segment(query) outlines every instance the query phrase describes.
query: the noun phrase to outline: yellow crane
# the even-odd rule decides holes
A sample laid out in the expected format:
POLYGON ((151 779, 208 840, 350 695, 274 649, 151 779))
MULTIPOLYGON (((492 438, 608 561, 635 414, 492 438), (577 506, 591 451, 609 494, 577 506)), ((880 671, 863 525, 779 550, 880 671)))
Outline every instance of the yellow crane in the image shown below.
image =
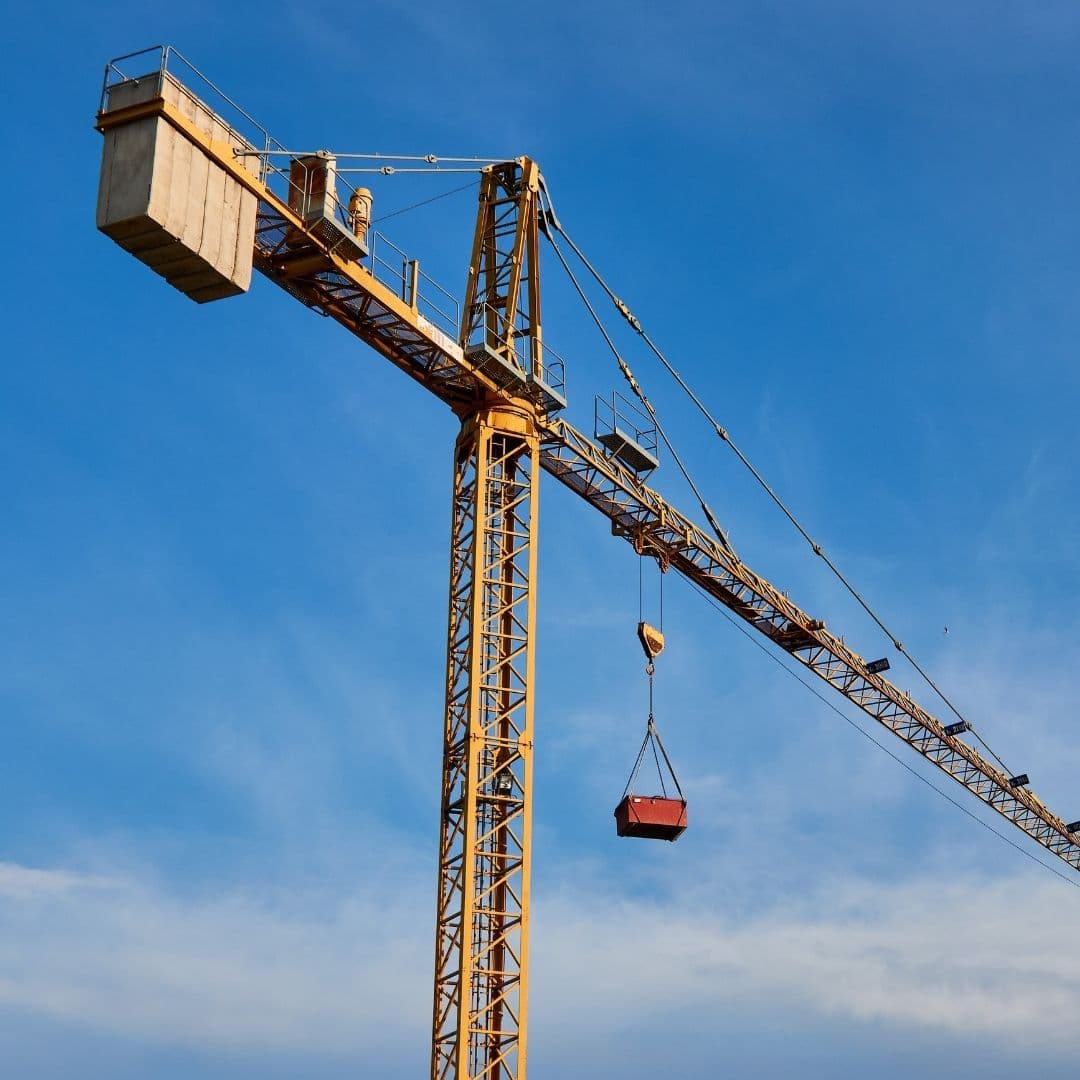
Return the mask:
POLYGON ((1080 870, 1080 822, 1066 823, 1029 791, 1027 776, 1010 776, 963 739, 966 723, 944 724, 886 679, 883 662, 867 662, 737 557, 722 535, 699 527, 645 483, 650 454, 619 426, 593 440, 563 420, 559 360, 544 343, 541 322, 540 241, 557 224, 545 201, 538 164, 526 157, 489 164, 482 170, 477 221, 457 335, 424 312, 426 280, 413 260, 389 284, 379 275, 369 191, 356 189, 346 206, 337 205, 333 154, 291 154, 222 95, 213 110, 204 99, 220 93, 171 48, 160 47, 109 62, 96 125, 106 138, 98 210, 98 227, 194 299, 203 302, 246 291, 252 267, 302 303, 328 316, 446 403, 462 422, 455 445, 431 1068, 432 1080, 523 1080, 526 1074, 538 483, 543 470, 610 519, 613 533, 681 574, 1075 870, 1080 870))

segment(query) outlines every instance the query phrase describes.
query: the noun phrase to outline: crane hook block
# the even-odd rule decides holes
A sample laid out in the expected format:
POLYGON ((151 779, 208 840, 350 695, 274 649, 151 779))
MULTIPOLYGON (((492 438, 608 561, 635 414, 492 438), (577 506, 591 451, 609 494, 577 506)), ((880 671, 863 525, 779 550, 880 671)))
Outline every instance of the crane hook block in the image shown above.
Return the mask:
POLYGON ((665 646, 665 636, 660 630, 643 621, 638 624, 637 631, 639 639, 648 660, 653 660, 662 652, 665 646))

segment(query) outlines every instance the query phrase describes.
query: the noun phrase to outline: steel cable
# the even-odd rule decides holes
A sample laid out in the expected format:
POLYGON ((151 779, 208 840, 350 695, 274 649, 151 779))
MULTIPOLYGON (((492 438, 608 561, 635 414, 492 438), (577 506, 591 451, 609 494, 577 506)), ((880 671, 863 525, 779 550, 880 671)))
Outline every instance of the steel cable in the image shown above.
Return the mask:
POLYGON ((387 212, 372 220, 371 225, 380 224, 392 218, 477 186, 481 181, 476 180, 422 200, 416 203, 387 212))
POLYGON ((718 437, 728 445, 783 514, 806 541, 815 555, 822 559, 833 574, 890 641, 896 650, 905 657, 917 673, 947 707, 966 727, 1008 775, 1013 775, 1002 759, 987 743, 971 723, 903 645, 817 542, 813 540, 805 528, 753 464, 732 440, 729 433, 715 418, 647 333, 631 310, 615 293, 551 213, 546 223, 559 232, 616 308, 709 423, 718 437))
POLYGON ((583 303, 612 353, 626 382, 649 415, 662 441, 697 500, 709 524, 725 548, 732 550, 726 532, 721 527, 661 424, 653 406, 641 387, 604 326, 553 237, 548 233, 549 242, 583 303))

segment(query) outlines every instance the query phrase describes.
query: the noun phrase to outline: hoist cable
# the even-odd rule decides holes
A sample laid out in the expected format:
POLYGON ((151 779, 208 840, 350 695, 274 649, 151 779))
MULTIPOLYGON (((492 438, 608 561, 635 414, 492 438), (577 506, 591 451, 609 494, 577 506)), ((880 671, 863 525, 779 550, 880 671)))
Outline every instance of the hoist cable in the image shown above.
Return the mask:
POLYGON ((645 409, 656 428, 658 434, 697 500, 702 511, 720 541, 728 550, 732 550, 726 533, 719 524, 661 424, 652 404, 637 381, 628 365, 621 355, 562 253, 553 236, 548 232, 548 239, 559 260, 583 303, 612 353, 627 384, 645 409))
POLYGON ((664 623, 664 572, 662 567, 659 579, 659 628, 662 634, 664 623))
MULTIPOLYGON (((646 556, 641 554, 638 561, 639 577, 638 583, 639 589, 639 624, 645 621, 645 594, 644 567, 646 556)), ((664 613, 664 578, 665 572, 661 566, 659 573, 658 596, 658 629, 663 633, 664 613)))
POLYGON ((973 812, 914 768, 905 760, 891 750, 805 679, 798 670, 792 668, 768 648, 724 606, 719 603, 695 581, 686 579, 693 589, 712 607, 726 619, 752 644, 846 723, 918 780, 978 824, 1049 872, 1060 878, 1068 884, 1080 888, 1080 882, 1050 865, 973 812))
POLYGON ((644 622, 644 555, 639 555, 638 561, 639 577, 639 619, 639 623, 644 622))
POLYGON ((631 310, 615 293, 562 227, 552 212, 547 225, 558 231, 617 309, 696 407, 720 439, 728 445, 762 488, 817 555, 885 635, 900 654, 904 656, 923 680, 958 719, 964 723, 978 741, 1008 775, 1012 774, 1002 759, 986 742, 971 723, 903 645, 817 542, 813 540, 805 528, 753 464, 732 440, 727 430, 718 422, 678 371, 649 336, 631 310))

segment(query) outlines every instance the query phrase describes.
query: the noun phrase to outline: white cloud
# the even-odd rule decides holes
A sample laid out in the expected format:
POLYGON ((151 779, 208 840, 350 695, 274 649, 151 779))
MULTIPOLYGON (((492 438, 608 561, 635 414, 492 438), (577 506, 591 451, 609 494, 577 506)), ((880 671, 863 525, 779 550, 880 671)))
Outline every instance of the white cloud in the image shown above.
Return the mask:
POLYGON ((1063 886, 1020 878, 993 883, 970 879, 949 885, 933 878, 892 885, 849 880, 824 882, 809 899, 782 902, 759 914, 740 918, 738 900, 704 882, 690 901, 675 903, 620 902, 610 897, 601 906, 569 893, 538 915, 544 946, 540 966, 547 976, 538 989, 537 1009, 559 1011, 558 1026, 571 1023, 588 1001, 591 1023, 598 1022, 596 1002, 610 1001, 614 1010, 625 1008, 618 988, 646 982, 655 1007, 692 1014, 748 1005, 761 1014, 781 1003, 798 1014, 880 1021, 892 1027, 932 1029, 954 1035, 978 1035, 997 1044, 1046 1045, 1080 1054, 1080 1039, 1072 1022, 1080 1002, 1080 946, 1056 931, 1075 913, 1076 897, 1063 886), (703 902, 706 895, 725 896, 724 905, 703 902))
MULTIPOLYGON (((600 1043, 627 1021, 622 988, 646 979, 652 1010, 704 1017, 740 1007, 765 1015, 781 1005, 794 1023, 832 1019, 987 1040, 991 1046, 1080 1055, 1080 1040, 1071 1021, 1080 1009, 1080 944, 1058 929, 1074 920, 1076 896, 1062 884, 1029 876, 997 881, 967 878, 943 885, 940 876, 892 884, 850 879, 820 881, 808 897, 780 900, 759 911, 747 903, 746 888, 715 872, 664 898, 636 899, 583 871, 558 893, 539 891, 535 908, 533 1003, 540 1028, 574 1044, 600 1043)), ((274 1048, 321 1057, 343 1054, 375 1065, 402 1044, 415 1048, 426 1039, 431 961, 429 882, 404 875, 313 892, 296 886, 289 903, 241 892, 193 899, 131 879, 107 882, 65 871, 44 871, 7 864, 0 876, 0 1004, 108 1032, 154 1042, 255 1052, 274 1048)))
POLYGON ((0 899, 28 899, 46 897, 67 893, 75 889, 108 888, 112 883, 109 879, 57 870, 48 870, 29 868, 14 863, 0 862, 0 899))
POLYGON ((325 1055, 381 1047, 424 1029, 427 1021, 424 994, 431 951, 427 933, 417 932, 415 908, 395 904, 396 890, 390 883, 364 884, 332 897, 293 899, 290 904, 239 893, 191 899, 131 880, 108 884, 72 873, 7 866, 4 878, 26 887, 1 894, 0 909, 0 1004, 117 1034, 170 1044, 246 1049, 301 1049, 325 1055))

